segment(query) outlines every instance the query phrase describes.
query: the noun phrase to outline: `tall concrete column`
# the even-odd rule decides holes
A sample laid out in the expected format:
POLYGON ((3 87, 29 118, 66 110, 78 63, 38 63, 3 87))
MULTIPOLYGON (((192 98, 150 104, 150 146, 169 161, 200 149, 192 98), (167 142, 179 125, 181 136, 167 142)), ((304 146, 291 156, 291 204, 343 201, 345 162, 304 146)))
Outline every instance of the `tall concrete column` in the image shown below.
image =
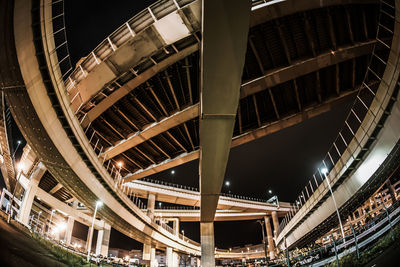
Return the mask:
POLYGON ((91 251, 92 243, 91 241, 93 237, 93 234, 94 230, 93 233, 90 229, 90 225, 89 227, 86 241, 86 251, 91 251))
POLYGON ((173 227, 174 233, 175 235, 179 235, 179 230, 180 226, 179 224, 179 220, 180 219, 176 218, 174 219, 173 220, 173 227))
POLYGON ((266 232, 267 232, 268 250, 270 259, 274 259, 275 257, 275 248, 272 234, 272 230, 271 226, 270 217, 265 216, 264 218, 265 222, 266 232))
MULTIPOLYGON (((75 219, 71 216, 69 216, 68 219, 67 224, 67 228, 65 234, 65 241, 67 246, 69 246, 71 242, 73 226, 74 226, 75 219)), ((72 207, 75 209, 77 209, 78 205, 78 201, 74 201, 72 204, 72 207)))
POLYGON ((156 250, 153 246, 151 249, 150 258, 150 267, 158 267, 158 262, 156 258, 156 250))
POLYGON ((71 216, 68 216, 67 227, 65 233, 65 242, 66 246, 69 246, 71 242, 72 232, 74 224, 75 219, 71 216))
POLYGON ((173 261, 173 265, 174 267, 178 267, 179 265, 179 255, 178 253, 173 251, 172 255, 173 261))
POLYGON ((98 255, 100 254, 104 256, 108 256, 109 243, 111 230, 111 226, 109 224, 105 223, 103 229, 99 230, 98 231, 97 241, 96 246, 96 255, 98 255))
POLYGON ((34 170, 32 174, 28 185, 25 191, 20 211, 18 215, 18 219, 22 224, 27 225, 28 225, 29 221, 29 216, 32 208, 32 204, 35 196, 37 192, 38 185, 40 181, 46 170, 45 166, 41 163, 39 163, 35 170, 34 170))
POLYGON ((200 149, 199 169, 200 199, 200 208, 201 259, 203 266, 211 267, 215 266, 214 233, 213 223, 230 151, 237 110, 239 101, 241 80, 244 64, 247 45, 251 5, 251 0, 235 1, 234 5, 231 0, 202 0, 202 27, 200 89, 200 118, 199 127, 200 149))
POLYGON ((179 257, 177 253, 173 251, 173 250, 171 247, 167 247, 166 252, 166 266, 169 267, 178 267, 179 265, 179 261, 178 263, 177 257, 179 257))
POLYGON ((5 190, 2 190, 1 196, 0 199, 0 211, 2 209, 3 205, 4 198, 5 194, 5 190))
POLYGON ((148 241, 144 243, 143 246, 142 259, 146 261, 150 261, 151 257, 151 243, 152 242, 148 241))
POLYGON ((147 210, 147 215, 152 219, 154 218, 154 214, 155 204, 156 198, 154 194, 150 194, 148 195, 147 210))
POLYGON ((169 267, 173 267, 173 251, 171 247, 167 247, 166 250, 166 266, 169 267))
POLYGON ((390 179, 389 178, 386 182, 386 185, 388 189, 390 196, 392 200, 392 204, 393 203, 395 202, 397 198, 396 197, 395 191, 391 183, 390 179))
POLYGON ((271 215, 272 215, 273 224, 274 230, 274 234, 275 240, 276 240, 280 232, 280 228, 278 216, 276 211, 273 211, 271 215))
POLYGON ((203 266, 205 266, 210 267, 215 266, 215 262, 214 231, 214 227, 213 222, 201 222, 200 224, 201 246, 201 259, 203 266))

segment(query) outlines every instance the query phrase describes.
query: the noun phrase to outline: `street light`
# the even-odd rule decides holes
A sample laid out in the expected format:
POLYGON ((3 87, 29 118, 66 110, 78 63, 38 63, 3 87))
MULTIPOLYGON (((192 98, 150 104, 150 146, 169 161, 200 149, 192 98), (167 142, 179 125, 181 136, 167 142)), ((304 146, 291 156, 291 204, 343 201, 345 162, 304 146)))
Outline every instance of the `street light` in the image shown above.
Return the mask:
POLYGON ((171 173, 172 175, 175 174, 175 170, 171 170, 171 173))
POLYGON ((22 142, 23 141, 19 140, 17 142, 17 146, 14 152, 13 153, 12 157, 15 161, 15 155, 18 150, 18 149, 22 142))
POLYGON ((90 255, 92 243, 92 239, 93 235, 94 227, 95 220, 98 208, 102 206, 103 204, 103 202, 99 200, 95 202, 97 203, 96 204, 95 209, 93 216, 92 223, 90 230, 88 244, 87 252, 88 250, 87 261, 91 260, 90 259, 90 255))
POLYGON ((269 194, 272 194, 272 190, 270 188, 268 191, 269 194))
POLYGON ((265 238, 264 229, 264 221, 260 220, 257 220, 257 221, 260 225, 262 229, 260 230, 262 230, 262 234, 263 240, 264 248, 265 260, 267 257, 267 247, 265 238))
POLYGON ((228 189, 228 193, 230 194, 231 192, 229 188, 230 186, 230 181, 225 181, 225 185, 228 189))
POLYGON ((327 176, 328 172, 329 172, 327 168, 325 167, 321 169, 321 171, 324 176, 326 181, 327 181, 328 187, 330 191, 332 198, 336 211, 340 226, 343 239, 343 240, 345 244, 345 238, 344 231, 342 223, 339 212, 335 198, 332 190, 330 182, 327 176))

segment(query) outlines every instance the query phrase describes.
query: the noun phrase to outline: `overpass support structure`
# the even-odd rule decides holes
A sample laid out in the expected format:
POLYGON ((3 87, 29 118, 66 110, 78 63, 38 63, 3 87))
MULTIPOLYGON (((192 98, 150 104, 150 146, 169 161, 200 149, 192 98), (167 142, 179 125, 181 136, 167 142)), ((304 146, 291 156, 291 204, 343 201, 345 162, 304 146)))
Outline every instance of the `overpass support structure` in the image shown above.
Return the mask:
MULTIPOLYGON (((10 35, 6 37, 7 51, 1 54, 4 64, 10 67, 8 75, 12 79, 15 86, 8 88, 5 95, 14 117, 25 138, 32 148, 39 159, 59 183, 89 209, 94 210, 96 200, 101 199, 104 203, 98 214, 104 221, 123 233, 141 242, 148 238, 154 241, 158 247, 170 246, 177 250, 196 255, 200 255, 200 247, 194 242, 184 242, 177 236, 155 223, 134 204, 120 189, 117 184, 107 171, 90 145, 70 104, 70 100, 62 79, 60 62, 56 52, 58 47, 54 36, 56 28, 53 11, 53 5, 58 1, 43 0, 39 2, 35 1, 18 1, 2 3, 2 31, 10 35)), ((176 11, 170 16, 176 16, 176 11)), ((38 195, 43 193, 39 190, 38 195)))
POLYGON ((25 192, 24 196, 22 200, 22 204, 18 215, 18 219, 22 224, 27 225, 28 225, 29 219, 30 214, 35 195, 37 195, 38 187, 39 182, 46 170, 46 169, 43 164, 39 164, 35 170, 33 172, 29 180, 25 186, 25 192))
POLYGON ((199 129, 200 141, 200 164, 199 168, 200 182, 200 225, 201 247, 201 259, 203 266, 215 266, 214 231, 214 226, 213 222, 224 177, 229 154, 240 93, 241 80, 245 57, 250 17, 251 1, 247 0, 233 3, 228 0, 215 1, 211 0, 202 0, 202 35, 201 54, 200 119, 199 129))
POLYGON ((322 181, 308 198, 300 198, 302 205, 294 216, 284 222, 283 227, 277 239, 280 248, 291 247, 304 244, 317 238, 317 233, 326 232, 337 224, 338 220, 334 203, 328 189, 331 185, 341 218, 346 218, 359 202, 364 202, 387 178, 392 170, 397 167, 400 160, 400 103, 399 95, 400 50, 400 0, 381 1, 381 7, 377 34, 376 38, 378 42, 371 57, 366 77, 375 77, 378 86, 367 87, 360 91, 346 120, 345 124, 321 165, 320 169, 314 177, 316 184, 318 172, 322 181), (328 172, 326 178, 322 174, 322 168, 326 168, 328 172), (377 47, 382 49, 379 53, 377 47), (340 141, 345 146, 340 146, 340 141))

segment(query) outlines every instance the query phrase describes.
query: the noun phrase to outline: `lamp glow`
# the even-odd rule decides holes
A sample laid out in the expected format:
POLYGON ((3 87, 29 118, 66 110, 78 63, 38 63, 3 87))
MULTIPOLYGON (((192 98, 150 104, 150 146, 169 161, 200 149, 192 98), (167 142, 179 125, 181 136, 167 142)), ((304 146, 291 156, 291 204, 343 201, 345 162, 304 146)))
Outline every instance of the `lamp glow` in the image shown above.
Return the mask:
POLYGON ((23 163, 19 163, 17 166, 17 170, 20 171, 24 168, 24 164, 23 163))
POLYGON ((325 167, 321 169, 321 172, 326 175, 328 173, 328 169, 325 167))

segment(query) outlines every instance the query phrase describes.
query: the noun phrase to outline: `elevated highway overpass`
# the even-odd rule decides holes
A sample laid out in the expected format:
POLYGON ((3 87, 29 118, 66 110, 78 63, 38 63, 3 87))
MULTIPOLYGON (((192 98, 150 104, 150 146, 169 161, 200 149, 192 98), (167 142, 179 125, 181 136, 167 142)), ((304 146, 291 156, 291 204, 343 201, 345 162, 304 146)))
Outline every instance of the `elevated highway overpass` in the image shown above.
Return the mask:
MULTIPOLYGON (((197 191, 186 189, 183 185, 181 189, 176 186, 165 185, 161 182, 157 183, 140 180, 129 182, 124 184, 125 190, 130 195, 134 195, 141 198, 147 198, 149 194, 155 195, 157 201, 195 207, 200 207, 200 193, 197 191)), ((284 202, 279 202, 279 206, 273 203, 268 203, 265 201, 240 196, 232 197, 226 196, 220 196, 218 203, 217 209, 232 210, 247 212, 260 211, 267 212, 269 215, 272 211, 276 211, 280 217, 286 215, 292 207, 290 203, 284 202)))
POLYGON ((286 217, 281 225, 281 232, 276 241, 281 248, 299 246, 309 243, 341 223, 339 217, 343 220, 359 205, 365 201, 399 166, 400 152, 400 127, 398 122, 400 118, 399 89, 399 51, 400 47, 399 36, 399 24, 397 18, 399 14, 399 1, 381 1, 381 6, 377 37, 381 46, 386 47, 386 53, 380 54, 374 52, 368 68, 366 77, 373 74, 379 82, 379 86, 374 89, 370 88, 370 100, 360 94, 356 99, 344 126, 321 165, 318 171, 298 199, 299 206, 297 212, 286 217), (359 115, 361 105, 363 105, 365 117, 361 119, 359 115), (384 42, 379 39, 385 36, 391 36, 389 42, 384 42), (351 120, 358 119, 358 126, 351 124, 351 120), (340 141, 345 144, 342 149, 339 145, 340 141))
MULTIPOLYGON (((195 63, 198 58, 200 14, 199 1, 182 1, 159 2, 126 23, 103 42, 65 79, 69 69, 62 66, 69 54, 61 56, 65 44, 54 37, 58 29, 53 7, 58 3, 45 0, 27 5, 21 1, 2 3, 3 23, 7 46, 0 58, 6 67, 3 81, 6 97, 19 127, 39 158, 56 179, 75 197, 90 209, 94 209, 95 201, 101 198, 105 204, 98 215, 118 230, 150 247, 172 248, 176 251, 200 255, 199 244, 182 240, 156 224, 134 204, 122 190, 122 184, 197 158, 199 154, 198 121, 198 93, 195 63), (181 95, 175 88, 179 88, 174 69, 176 61, 188 71, 177 75, 187 83, 181 95), (124 166, 118 170, 116 163, 124 160, 124 166), (127 53, 133 47, 141 53, 127 53), (172 26, 178 28, 176 32, 167 31, 172 26), (152 95, 152 101, 142 96, 146 94, 152 95), (156 80, 164 80, 165 84, 157 84, 156 80)), ((325 112, 346 99, 357 94, 360 88, 375 91, 379 81, 372 75, 362 79, 367 60, 377 43, 384 43, 374 51, 377 56, 385 49, 388 35, 375 40, 375 25, 362 19, 369 15, 376 15, 376 1, 328 1, 330 2, 310 1, 303 5, 293 4, 297 1, 275 2, 253 10, 250 21, 251 35, 248 44, 252 52, 246 56, 245 79, 242 84, 232 146, 244 143, 325 112), (289 41, 292 37, 281 24, 286 24, 280 17, 285 17, 295 25, 301 21, 304 25, 297 44, 305 43, 304 54, 289 41), (357 35, 350 30, 346 39, 335 36, 335 27, 346 27, 353 29, 352 21, 359 18, 363 28, 362 34, 357 35), (307 15, 318 21, 325 18, 325 12, 329 15, 324 39, 317 34, 310 34, 312 27, 317 27, 307 15), (260 43, 265 42, 263 32, 268 26, 274 29, 267 51, 260 49, 260 43), (347 17, 344 21, 338 17, 343 9, 347 17), (260 98, 266 98, 270 105, 264 106, 260 98), (286 97, 294 100, 287 104, 281 100, 286 97), (361 16, 352 15, 359 9, 361 16)), ((251 208, 257 204, 243 201, 239 204, 251 208)), ((224 205, 233 206, 234 199, 224 205)))

